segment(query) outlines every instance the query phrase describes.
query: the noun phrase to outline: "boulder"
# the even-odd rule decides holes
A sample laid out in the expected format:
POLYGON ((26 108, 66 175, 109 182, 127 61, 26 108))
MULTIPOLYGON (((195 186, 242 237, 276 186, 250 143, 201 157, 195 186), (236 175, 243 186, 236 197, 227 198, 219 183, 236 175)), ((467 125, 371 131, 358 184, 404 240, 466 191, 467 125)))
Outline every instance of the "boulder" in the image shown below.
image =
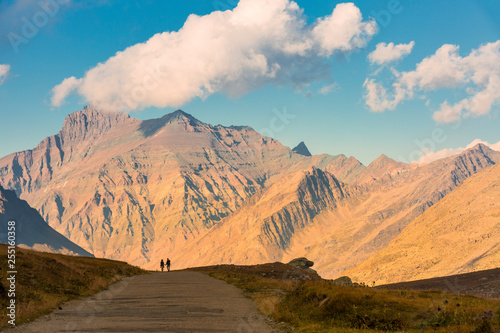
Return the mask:
POLYGON ((290 265, 303 269, 308 269, 314 265, 314 262, 311 261, 304 257, 300 258, 298 258, 294 259, 287 264, 290 265))
POLYGON ((349 286, 353 286, 353 283, 351 279, 347 276, 343 276, 331 281, 333 282, 331 283, 338 285, 349 286))

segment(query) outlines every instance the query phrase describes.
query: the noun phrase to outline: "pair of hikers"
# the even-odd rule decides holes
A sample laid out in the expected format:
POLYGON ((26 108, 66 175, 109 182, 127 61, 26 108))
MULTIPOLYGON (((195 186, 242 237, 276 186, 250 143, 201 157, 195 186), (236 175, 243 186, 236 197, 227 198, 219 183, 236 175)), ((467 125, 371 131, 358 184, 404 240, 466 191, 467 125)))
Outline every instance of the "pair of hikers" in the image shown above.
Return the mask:
MULTIPOLYGON (((168 257, 166 263, 167 271, 170 271, 170 267, 171 263, 169 258, 168 257)), ((162 258, 160 264, 161 269, 162 273, 164 271, 165 263, 162 258)))

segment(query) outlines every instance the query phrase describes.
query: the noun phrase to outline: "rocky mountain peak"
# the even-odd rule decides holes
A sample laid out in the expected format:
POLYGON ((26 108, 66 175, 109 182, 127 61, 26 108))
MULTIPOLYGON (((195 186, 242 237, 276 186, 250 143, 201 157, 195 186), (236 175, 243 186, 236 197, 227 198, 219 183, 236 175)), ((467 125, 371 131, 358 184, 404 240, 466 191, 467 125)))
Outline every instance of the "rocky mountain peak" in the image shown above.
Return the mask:
POLYGON ((160 118, 145 120, 141 122, 140 129, 144 136, 148 137, 159 132, 163 128, 168 125, 177 126, 188 132, 198 131, 198 127, 205 124, 187 113, 179 109, 174 112, 167 114, 160 118))
POLYGON ((298 154, 305 156, 312 156, 312 155, 303 141, 302 141, 294 148, 291 150, 298 154))
POLYGON ((374 162, 379 162, 392 161, 392 159, 390 159, 387 155, 383 154, 381 154, 378 158, 373 161, 374 162))
POLYGON ((166 115, 161 118, 160 119, 166 123, 170 123, 179 122, 188 123, 193 126, 199 125, 203 123, 191 115, 179 109, 174 112, 170 113, 166 115))
POLYGON ((380 167, 384 166, 393 165, 399 164, 400 163, 388 157, 387 155, 383 154, 369 164, 368 168, 380 167))
POLYGON ((180 109, 179 109, 175 111, 169 114, 169 115, 174 116, 181 118, 196 119, 193 116, 180 109))
POLYGON ((477 145, 456 156, 456 159, 462 160, 466 159, 467 160, 476 160, 481 159, 481 160, 485 159, 489 164, 495 164, 500 162, 500 152, 493 150, 486 145, 482 144, 477 144, 477 145))
POLYGON ((77 111, 70 114, 66 117, 62 128, 59 133, 63 142, 72 141, 82 141, 89 138, 98 136, 111 129, 130 123, 138 121, 127 114, 112 112, 103 112, 90 105, 84 107, 81 111, 77 111))
POLYGON ((467 150, 467 152, 476 153, 481 153, 487 155, 494 155, 500 152, 493 150, 488 146, 484 144, 480 143, 467 150))

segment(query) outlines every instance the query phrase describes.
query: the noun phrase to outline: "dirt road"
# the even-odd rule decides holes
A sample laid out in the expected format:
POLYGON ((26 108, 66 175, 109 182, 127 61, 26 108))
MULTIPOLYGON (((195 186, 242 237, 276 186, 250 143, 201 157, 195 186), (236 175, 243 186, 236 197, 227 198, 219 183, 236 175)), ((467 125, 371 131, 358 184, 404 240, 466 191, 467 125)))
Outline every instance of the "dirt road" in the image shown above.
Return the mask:
POLYGON ((249 333, 274 332, 258 313, 255 303, 244 297, 241 291, 235 287, 200 273, 192 272, 165 272, 127 278, 113 285, 109 289, 89 298, 65 303, 51 315, 40 318, 34 322, 16 327, 13 331, 20 332, 234 332, 249 333))

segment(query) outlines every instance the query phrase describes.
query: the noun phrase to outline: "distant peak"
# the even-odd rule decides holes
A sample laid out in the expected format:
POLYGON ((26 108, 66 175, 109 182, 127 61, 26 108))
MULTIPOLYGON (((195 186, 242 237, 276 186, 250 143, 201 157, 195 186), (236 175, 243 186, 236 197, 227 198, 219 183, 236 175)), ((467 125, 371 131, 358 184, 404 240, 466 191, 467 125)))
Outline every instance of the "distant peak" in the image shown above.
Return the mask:
POLYGON ((171 113, 171 115, 181 116, 193 118, 190 114, 187 113, 180 109, 177 110, 171 113))
POLYGON ((389 162, 395 161, 394 160, 390 158, 386 155, 385 154, 381 154, 379 157, 374 160, 371 164, 377 164, 389 162))
POLYGON ((176 120, 186 120, 190 122, 194 125, 199 124, 203 123, 191 115, 187 113, 182 110, 179 109, 171 113, 165 115, 161 118, 159 118, 167 123, 169 123, 176 120))
POLYGON ((386 160, 391 159, 387 156, 388 155, 382 154, 376 159, 381 160, 386 160))
POLYGON ((163 127, 172 125, 175 126, 179 125, 194 128, 205 124, 191 115, 179 109, 171 113, 169 113, 160 118, 150 119, 142 121, 139 129, 143 134, 144 136, 148 137, 153 135, 162 129, 163 127))
POLYGON ((291 150, 298 154, 309 157, 309 156, 313 156, 312 155, 303 141, 302 141, 294 148, 291 150))
POLYGON ((489 159, 495 163, 499 163, 500 161, 500 152, 494 150, 489 147, 489 146, 482 143, 478 143, 478 144, 471 148, 458 155, 458 157, 469 156, 471 155, 476 156, 484 156, 489 159))
POLYGON ((467 150, 478 151, 482 151, 480 152, 489 151, 493 151, 490 147, 482 143, 478 143, 478 144, 467 150))

